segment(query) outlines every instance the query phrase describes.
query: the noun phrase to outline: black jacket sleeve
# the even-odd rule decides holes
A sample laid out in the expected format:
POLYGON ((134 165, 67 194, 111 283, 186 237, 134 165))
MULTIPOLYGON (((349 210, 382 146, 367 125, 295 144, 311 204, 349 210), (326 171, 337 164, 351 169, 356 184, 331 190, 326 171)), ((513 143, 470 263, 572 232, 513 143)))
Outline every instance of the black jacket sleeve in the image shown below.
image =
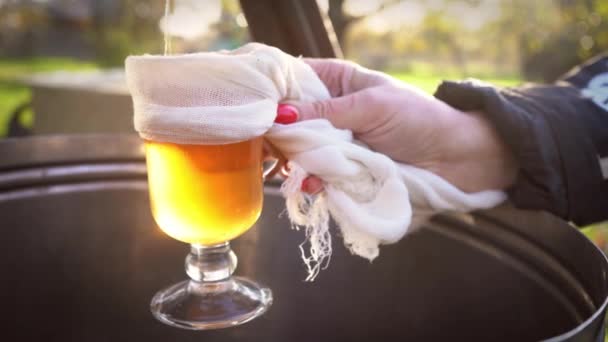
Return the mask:
POLYGON ((502 89, 473 80, 458 82, 445 81, 438 88, 434 96, 461 110, 483 112, 512 151, 520 166, 516 182, 507 192, 514 205, 521 208, 547 210, 579 225, 583 225, 608 219, 608 55, 600 56, 573 70, 553 85, 535 85, 502 89))

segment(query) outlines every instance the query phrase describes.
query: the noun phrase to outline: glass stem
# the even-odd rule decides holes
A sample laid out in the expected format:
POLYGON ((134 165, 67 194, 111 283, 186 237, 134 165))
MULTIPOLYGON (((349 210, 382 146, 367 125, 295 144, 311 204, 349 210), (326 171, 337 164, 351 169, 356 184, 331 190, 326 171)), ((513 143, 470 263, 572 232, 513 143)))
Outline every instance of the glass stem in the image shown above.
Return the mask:
POLYGON ((237 258, 234 252, 231 250, 229 242, 225 242, 220 244, 208 246, 193 244, 191 246, 191 250, 185 261, 185 266, 186 272, 191 279, 196 282, 217 282, 227 280, 233 273, 237 266, 237 258))

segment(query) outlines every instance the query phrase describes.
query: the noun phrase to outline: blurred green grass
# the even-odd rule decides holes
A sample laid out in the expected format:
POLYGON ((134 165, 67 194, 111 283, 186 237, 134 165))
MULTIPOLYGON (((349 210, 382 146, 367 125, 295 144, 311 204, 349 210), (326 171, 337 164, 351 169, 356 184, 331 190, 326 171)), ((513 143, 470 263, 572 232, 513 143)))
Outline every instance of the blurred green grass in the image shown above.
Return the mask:
POLYGON ((605 253, 608 254, 608 221, 600 223, 585 227, 581 230, 587 237, 605 253))
POLYGON ((462 80, 468 78, 475 78, 491 84, 503 87, 515 86, 522 83, 522 79, 519 75, 503 70, 498 70, 493 66, 481 63, 468 63, 465 71, 461 68, 451 65, 439 65, 426 61, 410 61, 402 66, 402 70, 385 70, 385 72, 400 80, 417 86, 429 93, 434 93, 438 85, 444 80, 462 80))
MULTIPOLYGON (((14 60, 0 58, 0 137, 6 136, 9 120, 16 107, 29 100, 31 96, 30 90, 19 82, 20 78, 33 73, 63 70, 75 71, 96 69, 99 67, 93 62, 86 62, 68 58, 57 58, 42 57, 14 60)), ((435 71, 430 64, 422 64, 418 63, 404 71, 387 71, 393 76, 403 81, 419 87, 432 94, 439 83, 445 79, 462 79, 461 73, 451 70, 443 72, 435 71)), ((501 86, 512 86, 521 82, 517 77, 497 77, 490 74, 476 78, 501 86)), ((28 112, 20 118, 26 127, 31 127, 33 120, 32 112, 28 112)))
POLYGON ((20 77, 31 73, 52 71, 61 70, 93 70, 97 68, 97 66, 94 62, 81 61, 69 58, 41 57, 36 58, 17 59, 0 59, 0 80, 14 80, 20 77))
MULTIPOLYGON (((433 74, 422 74, 407 72, 389 72, 390 75, 402 81, 416 86, 431 94, 435 91, 438 85, 444 80, 461 80, 467 78, 459 75, 453 75, 447 74, 443 75, 433 74)), ((516 86, 523 81, 519 78, 514 76, 512 77, 503 77, 491 76, 487 77, 477 76, 467 76, 471 78, 476 78, 488 83, 499 86, 504 87, 516 86)))
MULTIPOLYGON (((93 70, 97 69, 96 63, 80 61, 68 58, 60 58, 40 57, 41 58, 18 59, 0 59, 0 137, 6 136, 11 115, 18 106, 28 101, 31 97, 31 93, 29 89, 20 82, 20 78, 34 73, 64 70, 72 71, 81 70, 93 70)), ((27 111, 21 118, 21 123, 27 127, 31 127, 33 123, 33 112, 27 111)))

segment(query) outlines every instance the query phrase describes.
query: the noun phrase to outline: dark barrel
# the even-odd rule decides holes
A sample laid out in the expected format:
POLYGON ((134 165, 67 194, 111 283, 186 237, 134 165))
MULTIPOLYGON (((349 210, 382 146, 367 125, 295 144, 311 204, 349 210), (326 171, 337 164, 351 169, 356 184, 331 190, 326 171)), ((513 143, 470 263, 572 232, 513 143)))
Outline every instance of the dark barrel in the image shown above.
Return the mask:
POLYGON ((239 327, 207 332, 182 331, 157 322, 149 312, 149 302, 155 291, 185 278, 183 264, 188 247, 164 235, 153 222, 149 209, 143 149, 136 135, 74 135, 0 140, 0 224, 2 235, 0 251, 2 320, 1 339, 8 341, 539 341, 603 341, 605 312, 608 287, 606 258, 592 243, 570 225, 546 213, 522 211, 505 206, 468 215, 438 215, 422 229, 396 244, 383 247, 379 258, 372 263, 348 253, 339 237, 334 239, 334 252, 329 267, 312 283, 304 282, 305 274, 298 248, 304 234, 290 229, 276 182, 267 185, 264 212, 255 227, 232 243, 239 258, 238 272, 271 286, 276 301, 265 316, 239 327))

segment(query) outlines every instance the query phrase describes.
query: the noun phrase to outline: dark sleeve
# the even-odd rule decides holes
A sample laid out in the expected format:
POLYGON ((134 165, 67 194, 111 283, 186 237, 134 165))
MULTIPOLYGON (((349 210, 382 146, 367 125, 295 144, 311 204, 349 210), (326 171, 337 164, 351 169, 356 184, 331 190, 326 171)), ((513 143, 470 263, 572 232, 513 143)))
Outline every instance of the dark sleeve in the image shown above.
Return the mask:
POLYGON ((516 182, 507 192, 515 206, 526 209, 539 209, 549 211, 580 226, 608 219, 608 56, 601 56, 577 68, 552 85, 536 85, 502 89, 473 80, 460 82, 444 81, 437 90, 434 96, 461 110, 483 112, 509 147, 518 161, 520 167, 516 182))

